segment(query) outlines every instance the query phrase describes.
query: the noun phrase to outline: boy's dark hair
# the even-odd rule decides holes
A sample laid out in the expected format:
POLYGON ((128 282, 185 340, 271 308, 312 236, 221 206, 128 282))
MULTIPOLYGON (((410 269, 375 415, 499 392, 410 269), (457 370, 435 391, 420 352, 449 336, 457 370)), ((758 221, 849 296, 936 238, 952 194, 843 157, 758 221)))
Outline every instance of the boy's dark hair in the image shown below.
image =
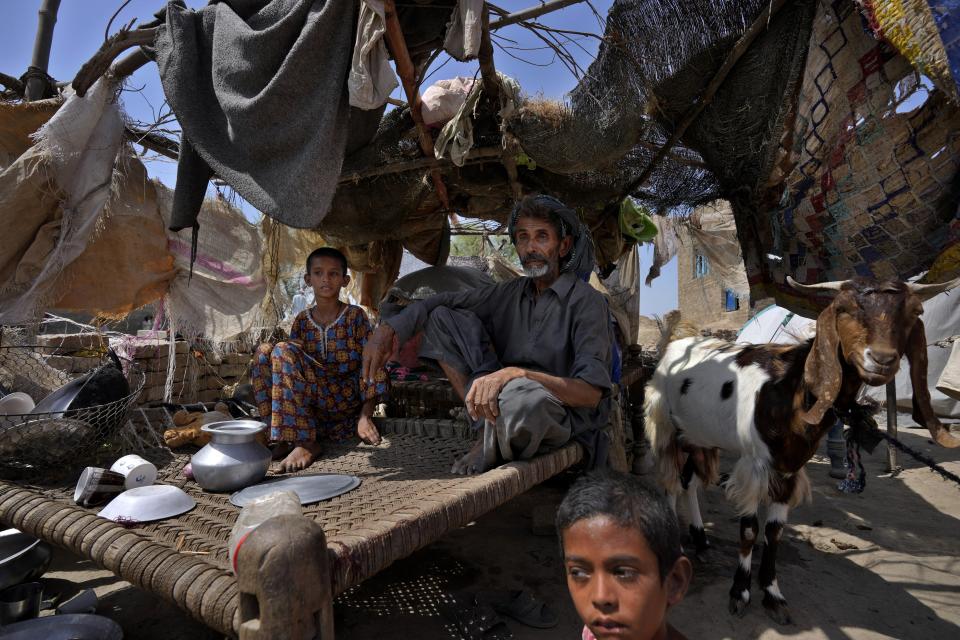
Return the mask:
POLYGON ((348 264, 346 256, 340 251, 331 247, 322 247, 314 250, 310 253, 306 261, 306 268, 308 275, 310 272, 312 261, 316 258, 332 258, 340 261, 343 271, 343 275, 347 275, 348 264))
POLYGON ((682 553, 680 530, 676 515, 665 497, 654 485, 635 476, 607 470, 591 473, 579 479, 568 492, 557 511, 556 524, 562 545, 563 533, 578 521, 599 516, 606 516, 622 527, 632 529, 642 535, 657 558, 661 581, 665 578, 682 553))

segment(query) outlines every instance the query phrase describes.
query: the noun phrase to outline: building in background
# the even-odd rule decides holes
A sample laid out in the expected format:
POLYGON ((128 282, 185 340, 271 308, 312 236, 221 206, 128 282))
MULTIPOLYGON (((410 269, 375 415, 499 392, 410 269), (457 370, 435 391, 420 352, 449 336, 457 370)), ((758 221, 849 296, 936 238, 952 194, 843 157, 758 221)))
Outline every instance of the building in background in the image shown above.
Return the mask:
POLYGON ((695 209, 688 224, 678 225, 678 305, 683 319, 702 329, 715 330, 739 330, 748 319, 773 301, 767 299, 751 305, 745 269, 741 258, 731 208, 724 200, 695 209))

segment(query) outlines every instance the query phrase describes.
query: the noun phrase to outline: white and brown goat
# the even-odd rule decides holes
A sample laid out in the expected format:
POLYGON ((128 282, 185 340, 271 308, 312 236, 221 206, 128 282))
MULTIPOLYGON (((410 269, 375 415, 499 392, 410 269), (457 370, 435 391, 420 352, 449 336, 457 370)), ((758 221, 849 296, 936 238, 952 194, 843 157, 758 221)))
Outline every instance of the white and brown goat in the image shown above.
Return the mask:
POLYGON ((862 385, 879 386, 893 380, 904 354, 908 358, 913 389, 913 419, 928 428, 936 443, 951 448, 960 444, 933 414, 926 380, 927 364, 925 331, 920 317, 923 301, 960 284, 960 279, 941 284, 927 285, 860 279, 803 286, 788 279, 792 287, 809 294, 833 294, 832 302, 818 315, 816 337, 798 345, 739 345, 711 338, 686 338, 668 342, 645 394, 645 428, 655 460, 658 478, 675 505, 680 490, 685 487, 691 520, 690 530, 699 551, 707 545, 696 490, 716 479, 719 449, 739 456, 724 487, 740 514, 740 556, 730 593, 730 612, 742 615, 750 600, 752 550, 759 533, 758 509, 766 503, 765 545, 758 575, 766 611, 781 624, 791 620, 774 572, 777 547, 789 508, 809 498, 809 485, 803 469, 836 419, 835 411, 853 408, 862 385))

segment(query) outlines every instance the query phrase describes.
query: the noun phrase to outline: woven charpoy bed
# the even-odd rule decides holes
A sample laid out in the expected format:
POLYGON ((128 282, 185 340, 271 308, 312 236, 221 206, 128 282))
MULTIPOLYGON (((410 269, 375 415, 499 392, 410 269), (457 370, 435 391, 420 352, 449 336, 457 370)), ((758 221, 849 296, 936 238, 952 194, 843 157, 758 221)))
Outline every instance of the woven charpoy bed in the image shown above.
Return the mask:
MULTIPOLYGON (((583 453, 575 444, 528 461, 508 464, 475 477, 455 477, 448 472, 455 456, 469 447, 469 429, 457 422, 434 419, 385 419, 379 423, 385 442, 379 446, 332 445, 306 473, 328 472, 358 475, 363 483, 355 490, 331 500, 304 507, 304 518, 286 519, 276 527, 260 526, 241 549, 237 578, 228 569, 227 539, 240 510, 229 503, 226 495, 206 493, 180 475, 190 455, 163 451, 144 455, 160 467, 160 482, 180 486, 198 502, 192 511, 173 519, 127 528, 95 516, 95 512, 72 504, 72 487, 40 488, 0 482, 0 522, 86 557, 134 584, 176 604, 207 625, 228 635, 244 638, 333 638, 331 598, 406 556, 577 463, 583 453), (326 556, 315 552, 319 544, 327 549, 326 556)), ((170 420, 164 409, 136 410, 133 419, 155 429, 170 420)))

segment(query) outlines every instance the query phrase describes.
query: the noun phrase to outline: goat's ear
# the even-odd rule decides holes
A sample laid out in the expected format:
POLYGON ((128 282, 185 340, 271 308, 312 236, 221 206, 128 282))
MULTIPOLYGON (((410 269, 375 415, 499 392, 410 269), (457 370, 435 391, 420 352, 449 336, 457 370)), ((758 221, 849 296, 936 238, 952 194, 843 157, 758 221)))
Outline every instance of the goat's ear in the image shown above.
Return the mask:
POLYGON ((817 398, 812 408, 800 416, 806 423, 816 425, 822 421, 826 412, 831 408, 839 393, 842 377, 842 371, 838 353, 839 349, 839 339, 835 306, 831 304, 818 315, 816 336, 811 351, 806 360, 804 374, 805 385, 817 398))
POLYGON ((950 434, 949 429, 944 427, 932 410, 930 393, 927 383, 927 370, 928 366, 925 328, 922 321, 918 319, 908 337, 906 353, 910 367, 910 377, 913 390, 912 404, 913 406, 912 417, 914 421, 928 429, 936 443, 947 448, 953 448, 960 447, 960 440, 950 434))

